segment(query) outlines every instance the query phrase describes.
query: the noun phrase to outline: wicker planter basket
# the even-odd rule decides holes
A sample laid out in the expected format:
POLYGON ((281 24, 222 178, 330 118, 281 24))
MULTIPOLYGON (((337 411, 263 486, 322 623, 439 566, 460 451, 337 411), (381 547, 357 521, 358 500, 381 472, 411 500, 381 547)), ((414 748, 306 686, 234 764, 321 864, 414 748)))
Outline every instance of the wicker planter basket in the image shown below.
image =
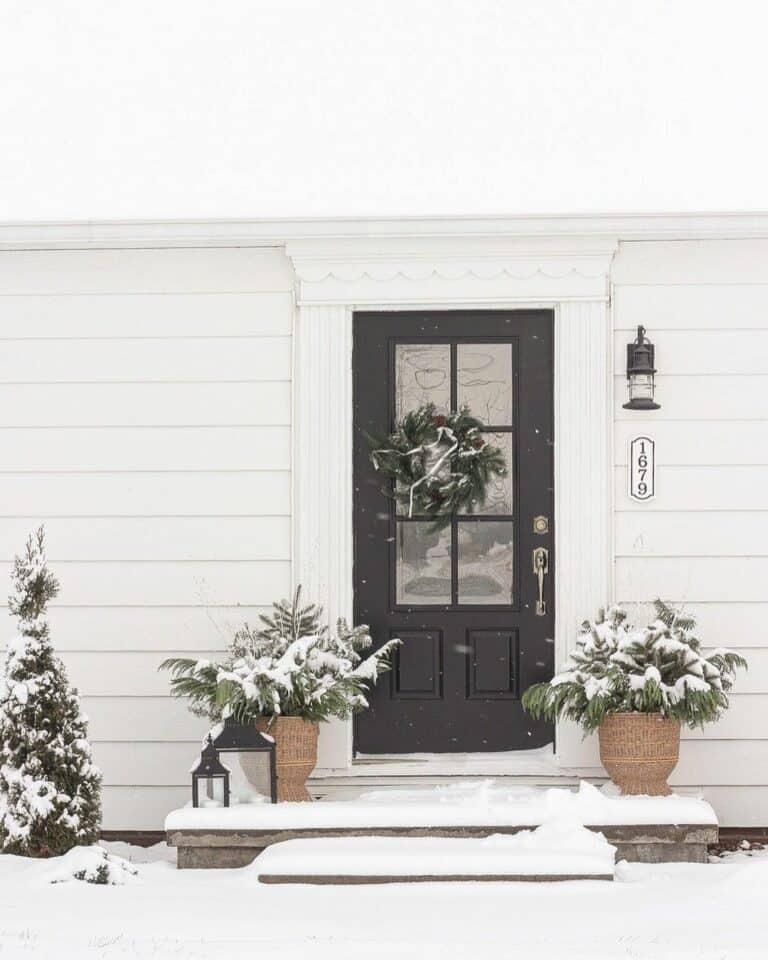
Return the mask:
POLYGON ((265 718, 258 719, 256 725, 259 730, 273 737, 276 745, 277 789, 278 801, 312 801, 306 789, 306 782, 317 763, 318 723, 296 717, 279 717, 271 723, 265 718))
POLYGON ((622 794, 637 795, 667 795, 672 792, 666 781, 677 764, 679 756, 680 722, 657 714, 629 713, 617 713, 608 715, 599 728, 600 760, 622 794))

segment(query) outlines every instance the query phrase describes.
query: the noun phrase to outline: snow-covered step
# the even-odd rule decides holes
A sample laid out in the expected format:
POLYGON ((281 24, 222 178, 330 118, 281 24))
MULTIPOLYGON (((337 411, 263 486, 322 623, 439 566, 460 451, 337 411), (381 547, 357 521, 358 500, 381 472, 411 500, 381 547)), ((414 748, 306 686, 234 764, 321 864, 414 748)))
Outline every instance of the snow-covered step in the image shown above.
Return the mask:
POLYGON ((353 800, 306 803, 254 804, 215 809, 179 809, 167 815, 166 830, 169 844, 178 848, 178 865, 182 868, 240 867, 251 863, 261 851, 281 841, 361 837, 481 839, 497 834, 513 835, 564 816, 602 835, 617 847, 617 859, 646 862, 671 861, 707 862, 707 845, 718 841, 717 817, 709 803, 690 797, 617 797, 583 782, 577 792, 561 788, 539 789, 501 785, 489 780, 484 782, 418 789, 375 791, 353 800))
POLYGON ((570 821, 555 821, 531 831, 523 831, 513 835, 494 835, 480 839, 462 839, 439 837, 347 837, 289 840, 272 845, 259 855, 251 868, 262 883, 343 884, 375 884, 399 882, 518 881, 614 880, 615 849, 603 836, 570 821))

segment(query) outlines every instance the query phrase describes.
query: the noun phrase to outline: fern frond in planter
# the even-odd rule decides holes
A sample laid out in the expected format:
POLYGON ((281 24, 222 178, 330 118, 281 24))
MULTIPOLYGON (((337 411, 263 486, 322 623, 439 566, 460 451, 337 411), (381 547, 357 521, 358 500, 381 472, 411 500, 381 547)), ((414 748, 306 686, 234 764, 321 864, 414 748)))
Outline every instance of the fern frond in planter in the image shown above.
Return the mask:
POLYGON ((192 712, 216 720, 231 716, 241 723, 251 722, 258 717, 292 716, 320 722, 333 717, 344 718, 367 706, 367 692, 380 674, 389 668, 389 658, 399 640, 391 640, 365 658, 362 653, 373 644, 367 626, 349 627, 342 618, 337 621, 335 633, 320 625, 322 609, 313 604, 302 606, 300 587, 291 602, 282 601, 273 605, 272 616, 261 616, 262 628, 254 630, 246 624, 235 635, 221 663, 185 658, 169 658, 160 667, 171 671, 171 694, 188 699, 192 712))
POLYGON ((647 627, 635 628, 628 624, 626 614, 620 607, 613 607, 596 621, 583 624, 569 667, 549 682, 531 686, 522 697, 523 707, 534 717, 548 720, 569 719, 579 723, 587 733, 596 730, 608 714, 622 712, 658 713, 678 720, 692 728, 715 721, 728 706, 728 694, 734 683, 736 670, 748 667, 743 657, 731 650, 719 649, 705 657, 701 652, 701 642, 695 632, 695 621, 658 599, 655 603, 657 619, 647 627))

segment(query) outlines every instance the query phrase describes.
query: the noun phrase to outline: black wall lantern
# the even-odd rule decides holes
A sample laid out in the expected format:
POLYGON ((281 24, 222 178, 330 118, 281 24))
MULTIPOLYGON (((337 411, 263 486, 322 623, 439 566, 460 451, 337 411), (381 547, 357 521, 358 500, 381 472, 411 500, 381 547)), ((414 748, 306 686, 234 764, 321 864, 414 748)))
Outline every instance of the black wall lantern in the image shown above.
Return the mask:
POLYGON ((652 410, 659 409, 660 405, 654 401, 655 382, 654 377, 656 371, 654 365, 654 345, 645 338, 645 328, 640 325, 637 329, 637 336, 634 342, 627 345, 627 374, 629 401, 623 404, 623 409, 638 410, 652 410))
POLYGON ((230 803, 230 772, 220 761, 218 752, 209 734, 199 760, 192 770, 192 797, 193 807, 208 806, 219 806, 228 807, 230 803))
POLYGON ((245 787, 250 792, 256 791, 262 797, 266 796, 272 803, 277 803, 276 746, 273 738, 260 732, 253 724, 238 724, 231 718, 227 718, 220 732, 213 740, 213 746, 217 753, 224 756, 228 764, 232 776, 242 775, 245 787))

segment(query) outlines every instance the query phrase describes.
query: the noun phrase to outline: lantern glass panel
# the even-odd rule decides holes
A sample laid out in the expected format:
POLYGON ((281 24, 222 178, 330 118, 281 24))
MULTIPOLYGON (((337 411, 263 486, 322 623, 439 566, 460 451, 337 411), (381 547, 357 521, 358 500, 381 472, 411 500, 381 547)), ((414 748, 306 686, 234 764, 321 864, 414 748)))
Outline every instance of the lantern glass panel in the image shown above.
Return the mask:
POLYGON ((219 776, 198 778, 198 805, 201 807, 223 807, 225 803, 224 777, 219 776))
POLYGON ((232 805, 238 804, 270 802, 271 794, 270 755, 268 751, 241 750, 222 750, 222 759, 230 770, 230 801, 232 805))
POLYGON ((631 399, 645 399, 652 400, 654 395, 654 380, 652 375, 648 374, 633 374, 630 378, 629 386, 631 399))

